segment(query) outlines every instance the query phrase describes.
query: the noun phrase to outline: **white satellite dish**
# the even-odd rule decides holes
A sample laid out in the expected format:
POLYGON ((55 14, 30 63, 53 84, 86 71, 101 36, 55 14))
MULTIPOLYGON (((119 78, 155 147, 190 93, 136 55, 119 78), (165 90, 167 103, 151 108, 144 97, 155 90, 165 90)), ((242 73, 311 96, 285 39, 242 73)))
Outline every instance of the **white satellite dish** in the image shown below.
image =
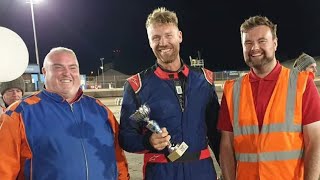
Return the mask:
POLYGON ((13 80, 17 78, 22 75, 25 71, 28 65, 29 59, 29 55, 27 47, 21 37, 16 33, 9 29, 0 26, 0 82, 5 82, 13 80))

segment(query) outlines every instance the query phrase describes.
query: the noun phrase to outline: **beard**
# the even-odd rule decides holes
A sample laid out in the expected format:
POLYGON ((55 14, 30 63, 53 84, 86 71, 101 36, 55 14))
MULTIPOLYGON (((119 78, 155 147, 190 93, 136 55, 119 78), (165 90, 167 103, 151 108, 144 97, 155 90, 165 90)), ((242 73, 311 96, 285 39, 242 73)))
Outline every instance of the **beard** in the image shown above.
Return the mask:
POLYGON ((162 53, 158 51, 154 52, 155 55, 158 61, 159 61, 163 64, 168 64, 172 63, 177 59, 179 59, 179 48, 172 48, 170 51, 172 52, 166 52, 162 53))
POLYGON ((156 58, 164 64, 169 64, 173 62, 174 62, 176 56, 171 56, 173 55, 169 56, 158 56, 160 57, 156 58))
POLYGON ((272 55, 268 56, 267 56, 265 52, 264 52, 262 57, 253 57, 249 56, 245 59, 245 63, 251 68, 260 69, 271 62, 272 62, 275 56, 274 53, 272 55))

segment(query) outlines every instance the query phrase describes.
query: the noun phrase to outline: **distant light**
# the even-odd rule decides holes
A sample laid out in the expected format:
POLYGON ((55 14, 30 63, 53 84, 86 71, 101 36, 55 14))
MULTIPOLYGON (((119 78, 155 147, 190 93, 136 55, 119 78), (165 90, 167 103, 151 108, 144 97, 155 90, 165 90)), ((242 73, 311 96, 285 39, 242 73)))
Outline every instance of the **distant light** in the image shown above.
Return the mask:
POLYGON ((44 0, 27 0, 26 3, 29 3, 36 4, 40 3, 44 0))
POLYGON ((100 67, 103 71, 103 66, 101 66, 100 67))

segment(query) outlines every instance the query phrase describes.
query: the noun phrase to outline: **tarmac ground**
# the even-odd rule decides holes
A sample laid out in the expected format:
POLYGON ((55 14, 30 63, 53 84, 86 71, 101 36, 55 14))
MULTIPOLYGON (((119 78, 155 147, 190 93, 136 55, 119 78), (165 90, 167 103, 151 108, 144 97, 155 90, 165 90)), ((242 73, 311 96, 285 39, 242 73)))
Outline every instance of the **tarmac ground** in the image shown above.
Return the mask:
MULTIPOLYGON (((128 163, 131 180, 142 180, 143 178, 142 172, 143 166, 143 155, 141 154, 137 154, 126 152, 125 153, 128 163)), ((109 98, 99 98, 99 100, 107 106, 114 114, 117 120, 119 121, 120 117, 120 113, 121 107, 118 103, 119 99, 115 98, 116 97, 113 97, 109 98)), ((218 165, 212 152, 211 150, 211 154, 214 160, 214 163, 217 174, 221 174, 221 171, 218 165)))

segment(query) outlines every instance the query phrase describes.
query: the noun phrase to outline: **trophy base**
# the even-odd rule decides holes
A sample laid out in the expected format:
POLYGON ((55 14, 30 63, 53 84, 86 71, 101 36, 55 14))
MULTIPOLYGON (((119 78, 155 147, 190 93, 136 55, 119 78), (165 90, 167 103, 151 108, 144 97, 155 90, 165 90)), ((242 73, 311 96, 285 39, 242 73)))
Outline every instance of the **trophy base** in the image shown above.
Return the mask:
POLYGON ((184 142, 182 142, 176 149, 167 156, 170 161, 173 162, 180 158, 185 152, 188 148, 188 145, 184 142))

